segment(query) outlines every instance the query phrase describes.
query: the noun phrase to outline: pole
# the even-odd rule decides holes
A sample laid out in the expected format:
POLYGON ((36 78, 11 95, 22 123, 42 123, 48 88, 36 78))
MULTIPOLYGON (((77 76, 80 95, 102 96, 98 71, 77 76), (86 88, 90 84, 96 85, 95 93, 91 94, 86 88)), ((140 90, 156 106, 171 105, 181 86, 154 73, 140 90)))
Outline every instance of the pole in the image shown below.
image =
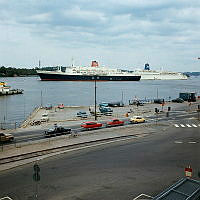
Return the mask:
POLYGON ((38 199, 38 182, 36 180, 36 188, 35 195, 35 199, 38 199))
POLYGON ((158 87, 157 89, 157 100, 158 98, 158 87))
POLYGON ((25 96, 24 98, 24 121, 26 119, 26 115, 25 110, 26 109, 25 104, 25 96))
POLYGON ((94 94, 95 100, 95 120, 97 120, 96 106, 96 75, 95 78, 94 82, 95 84, 94 88, 95 96, 94 94))
POLYGON ((43 101, 42 90, 41 91, 41 108, 43 105, 43 101))

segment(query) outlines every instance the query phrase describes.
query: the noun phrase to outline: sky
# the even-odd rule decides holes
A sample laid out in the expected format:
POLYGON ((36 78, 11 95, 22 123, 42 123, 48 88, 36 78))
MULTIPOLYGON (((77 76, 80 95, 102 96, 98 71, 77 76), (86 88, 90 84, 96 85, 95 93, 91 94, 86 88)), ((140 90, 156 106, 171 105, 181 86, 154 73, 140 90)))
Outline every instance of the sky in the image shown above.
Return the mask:
POLYGON ((145 63, 149 62, 151 69, 157 70, 161 69, 165 70, 181 72, 188 71, 200 71, 200 60, 196 59, 200 56, 200 0, 90 0, 0 0, 0 66, 23 67, 30 68, 38 66, 38 61, 41 60, 41 66, 70 66, 73 59, 75 65, 87 66, 90 65, 92 60, 98 61, 100 65, 109 67, 133 70, 138 68, 142 69, 145 63))

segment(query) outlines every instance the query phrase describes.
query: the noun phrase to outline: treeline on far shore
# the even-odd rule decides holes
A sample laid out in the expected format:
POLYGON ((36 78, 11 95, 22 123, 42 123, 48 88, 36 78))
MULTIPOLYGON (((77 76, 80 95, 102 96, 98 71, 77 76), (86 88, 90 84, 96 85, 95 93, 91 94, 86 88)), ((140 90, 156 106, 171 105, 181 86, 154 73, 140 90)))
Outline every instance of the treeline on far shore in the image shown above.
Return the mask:
POLYGON ((34 69, 19 68, 7 67, 1 66, 3 67, 0 67, 0 77, 9 77, 24 76, 28 76, 37 75, 36 68, 34 69))
POLYGON ((185 75, 190 76, 200 76, 200 72, 184 72, 185 75))

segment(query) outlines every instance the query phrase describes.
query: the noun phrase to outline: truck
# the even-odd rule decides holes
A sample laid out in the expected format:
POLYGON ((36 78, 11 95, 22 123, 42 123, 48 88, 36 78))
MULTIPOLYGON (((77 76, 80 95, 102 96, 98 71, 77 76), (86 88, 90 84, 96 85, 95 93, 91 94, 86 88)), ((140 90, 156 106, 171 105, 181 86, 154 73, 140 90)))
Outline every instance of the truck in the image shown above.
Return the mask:
POLYGON ((194 92, 185 92, 183 93, 179 93, 179 98, 181 98, 185 101, 192 102, 196 102, 196 93, 194 92))

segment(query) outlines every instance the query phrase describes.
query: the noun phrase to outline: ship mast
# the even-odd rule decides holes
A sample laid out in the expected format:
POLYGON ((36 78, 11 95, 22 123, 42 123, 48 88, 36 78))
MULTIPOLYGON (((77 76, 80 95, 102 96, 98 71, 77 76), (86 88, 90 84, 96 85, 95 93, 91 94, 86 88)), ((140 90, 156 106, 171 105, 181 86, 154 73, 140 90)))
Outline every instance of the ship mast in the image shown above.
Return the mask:
POLYGON ((72 67, 74 67, 74 60, 73 56, 71 60, 72 62, 72 67))

